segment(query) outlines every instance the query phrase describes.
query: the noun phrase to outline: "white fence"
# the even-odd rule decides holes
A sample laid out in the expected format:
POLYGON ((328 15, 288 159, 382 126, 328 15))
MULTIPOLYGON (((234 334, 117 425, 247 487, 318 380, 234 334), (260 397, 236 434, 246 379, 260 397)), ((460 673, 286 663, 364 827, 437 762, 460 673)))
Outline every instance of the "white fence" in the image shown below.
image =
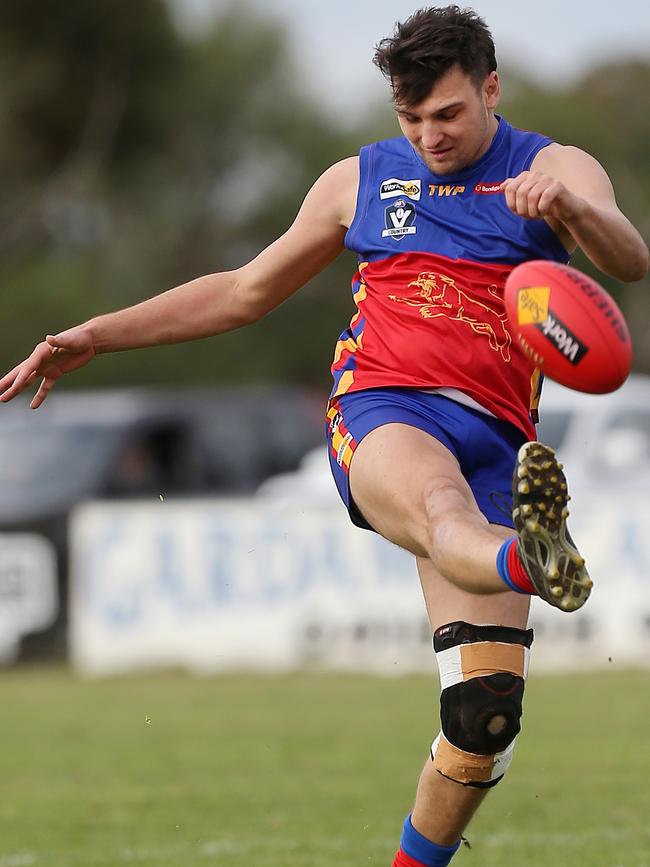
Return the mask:
MULTIPOLYGON (((280 670, 308 666, 399 674, 433 669, 431 638, 412 557, 369 532, 354 529, 342 509, 279 506, 257 501, 208 500, 198 501, 83 505, 71 521, 71 654, 77 669, 89 674, 106 674, 153 666, 182 666, 205 673, 233 669, 280 670)), ((650 656, 650 497, 630 499, 623 492, 581 504, 571 528, 588 557, 596 588, 586 608, 569 616, 535 600, 531 620, 536 632, 532 670, 649 665, 650 656)))

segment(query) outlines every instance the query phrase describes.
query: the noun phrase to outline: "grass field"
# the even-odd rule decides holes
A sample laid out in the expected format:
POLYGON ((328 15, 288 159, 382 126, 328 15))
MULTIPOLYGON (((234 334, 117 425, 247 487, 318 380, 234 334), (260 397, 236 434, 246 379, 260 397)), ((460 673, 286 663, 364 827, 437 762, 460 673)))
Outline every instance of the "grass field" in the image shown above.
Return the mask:
MULTIPOLYGON (((262 678, 248 676, 196 679, 178 673, 84 683, 62 670, 11 671, 0 676, 2 698, 0 772, 0 867, 80 867, 130 865, 152 867, 366 867, 389 867, 437 715, 437 684, 424 677, 391 680, 323 675, 262 678)), ((599 675, 531 679, 527 688, 525 726, 508 780, 493 792, 468 832, 471 849, 464 848, 453 863, 467 867, 650 867, 650 673, 607 673, 599 675)))

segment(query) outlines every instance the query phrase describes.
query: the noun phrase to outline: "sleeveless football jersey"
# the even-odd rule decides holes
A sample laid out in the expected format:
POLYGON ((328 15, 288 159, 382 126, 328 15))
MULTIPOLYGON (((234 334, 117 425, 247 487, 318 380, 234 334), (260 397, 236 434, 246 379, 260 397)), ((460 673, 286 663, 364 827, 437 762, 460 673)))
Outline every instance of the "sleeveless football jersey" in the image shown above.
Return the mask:
POLYGON ((404 137, 374 143, 361 149, 359 186, 355 216, 346 236, 346 246, 358 254, 359 264, 351 285, 357 312, 337 343, 332 370, 334 381, 332 396, 375 387, 451 388, 464 393, 494 415, 515 425, 533 438, 542 375, 512 338, 503 300, 504 281, 516 265, 530 259, 548 259, 566 263, 570 255, 544 220, 526 220, 511 213, 499 188, 500 182, 529 168, 536 153, 552 141, 542 135, 516 129, 499 117, 498 129, 488 151, 475 163, 451 176, 434 175, 404 137))

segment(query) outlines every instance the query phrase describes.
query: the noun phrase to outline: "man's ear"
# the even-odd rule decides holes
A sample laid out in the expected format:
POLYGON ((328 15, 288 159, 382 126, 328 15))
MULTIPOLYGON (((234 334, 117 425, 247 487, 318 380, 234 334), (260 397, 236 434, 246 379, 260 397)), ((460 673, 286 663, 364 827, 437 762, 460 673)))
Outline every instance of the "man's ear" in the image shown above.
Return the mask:
POLYGON ((500 86, 500 81, 496 71, 492 71, 486 78, 482 88, 487 109, 495 109, 499 103, 501 95, 500 86))

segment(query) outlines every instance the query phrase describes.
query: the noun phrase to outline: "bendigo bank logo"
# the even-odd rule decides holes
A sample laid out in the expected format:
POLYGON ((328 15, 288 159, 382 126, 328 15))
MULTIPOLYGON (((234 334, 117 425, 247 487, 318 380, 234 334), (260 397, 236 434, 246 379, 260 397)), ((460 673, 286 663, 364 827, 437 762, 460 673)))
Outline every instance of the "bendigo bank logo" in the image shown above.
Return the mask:
POLYGON ((385 228, 382 232, 382 237, 390 237, 396 240, 399 240, 406 235, 415 234, 417 228, 413 225, 416 217, 415 205, 402 199, 398 199, 393 205, 388 206, 385 210, 385 228))
POLYGON ((389 296, 392 301, 419 308, 420 315, 425 319, 443 317, 467 326, 476 334, 486 337, 492 350, 499 353, 504 362, 511 361, 510 348, 512 340, 505 324, 508 318, 500 295, 495 285, 488 287, 487 291, 495 300, 493 305, 484 303, 472 297, 457 286, 454 279, 439 273, 422 272, 416 280, 408 284, 409 288, 413 287, 419 290, 416 296, 406 297, 389 296))
POLYGON ((489 195, 498 194, 503 192, 501 188, 501 182, 488 183, 478 182, 474 188, 474 192, 478 194, 489 195))

